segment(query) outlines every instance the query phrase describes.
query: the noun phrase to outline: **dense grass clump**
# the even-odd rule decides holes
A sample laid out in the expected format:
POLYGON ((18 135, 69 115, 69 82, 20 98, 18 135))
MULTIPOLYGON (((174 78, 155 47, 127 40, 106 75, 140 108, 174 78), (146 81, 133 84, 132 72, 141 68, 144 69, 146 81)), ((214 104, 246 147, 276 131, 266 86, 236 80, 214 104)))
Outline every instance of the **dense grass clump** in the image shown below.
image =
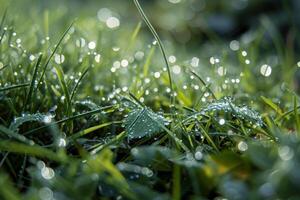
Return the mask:
MULTIPOLYGON (((299 66, 296 59, 299 55, 292 43, 299 39, 285 41, 276 25, 265 15, 256 27, 229 41, 220 37, 211 30, 206 30, 209 37, 196 48, 190 49, 188 44, 177 43, 168 33, 160 37, 145 12, 150 16, 156 11, 143 9, 138 0, 118 2, 104 1, 104 6, 95 2, 68 1, 38 2, 29 0, 16 3, 14 7, 0 0, 8 9, 0 8, 2 15, 0 23, 0 199, 67 199, 261 199, 298 199, 300 186, 300 135, 299 97, 296 91, 298 79, 293 80, 299 66), (130 13, 117 12, 128 8, 130 13)), ((297 31, 297 27, 292 24, 292 31, 297 31)), ((181 6, 190 4, 186 2, 181 6)))

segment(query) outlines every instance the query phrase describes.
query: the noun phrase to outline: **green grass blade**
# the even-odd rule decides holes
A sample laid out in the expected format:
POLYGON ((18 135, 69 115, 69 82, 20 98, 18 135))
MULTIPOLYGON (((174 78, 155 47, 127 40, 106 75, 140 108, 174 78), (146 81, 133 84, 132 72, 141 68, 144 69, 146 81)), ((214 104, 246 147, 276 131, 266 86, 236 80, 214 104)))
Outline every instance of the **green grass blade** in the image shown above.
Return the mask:
POLYGON ((90 68, 86 68, 80 77, 78 81, 72 90, 70 97, 70 101, 72 101, 73 98, 79 85, 80 84, 82 79, 84 78, 87 73, 89 69, 90 68))
POLYGON ((114 124, 120 124, 123 122, 121 121, 113 121, 115 122, 110 122, 101 124, 96 126, 91 127, 84 130, 76 133, 72 135, 67 139, 71 140, 76 139, 83 136, 93 132, 102 128, 110 126, 114 124))
POLYGON ((74 22, 72 22, 65 32, 63 34, 58 42, 55 46, 54 50, 53 51, 50 55, 46 61, 44 66, 43 69, 41 76, 38 82, 38 88, 41 85, 43 78, 46 72, 48 66, 52 58, 56 52, 58 48, 67 34, 71 28, 73 26, 74 22))
POLYGON ((18 140, 20 142, 27 143, 25 144, 31 145, 35 143, 32 140, 28 139, 24 136, 14 132, 11 130, 1 125, 0 126, 0 133, 1 133, 9 137, 10 138, 12 138, 18 140))
POLYGON ((113 112, 115 110, 116 106, 114 105, 110 106, 107 106, 87 112, 76 115, 54 122, 38 128, 25 132, 23 135, 26 135, 31 134, 40 130, 42 130, 53 125, 57 125, 60 124, 73 120, 87 116, 95 114, 105 110, 109 110, 105 112, 113 112))
POLYGON ((169 81, 169 83, 171 91, 171 104, 173 105, 175 101, 174 95, 174 91, 172 78, 171 74, 170 65, 169 65, 167 57, 165 52, 166 52, 159 36, 146 15, 143 10, 138 0, 133 0, 138 10, 144 21, 150 30, 154 37, 156 41, 157 41, 161 51, 165 64, 167 69, 169 81))
POLYGON ((31 84, 27 83, 23 83, 23 84, 14 85, 1 88, 0 87, 0 92, 8 91, 11 90, 20 88, 25 87, 27 87, 31 84))
POLYGON ((61 87, 66 98, 66 112, 67 116, 71 116, 72 112, 71 103, 71 99, 70 94, 65 81, 64 77, 65 77, 63 72, 61 68, 62 67, 56 66, 55 67, 56 72, 59 82, 59 83, 61 87))
POLYGON ((41 54, 38 59, 35 66, 31 81, 29 88, 29 92, 28 93, 25 101, 24 108, 30 103, 28 102, 31 102, 30 105, 35 101, 32 101, 32 94, 34 94, 35 90, 35 86, 38 70, 39 67, 41 62, 42 58, 43 55, 41 54))
POLYGON ((37 145, 32 146, 16 142, 13 142, 5 140, 6 141, 0 141, 0 149, 1 151, 5 151, 13 153, 24 154, 41 158, 46 158, 55 161, 60 162, 64 162, 68 159, 67 158, 56 153, 52 151, 37 145))

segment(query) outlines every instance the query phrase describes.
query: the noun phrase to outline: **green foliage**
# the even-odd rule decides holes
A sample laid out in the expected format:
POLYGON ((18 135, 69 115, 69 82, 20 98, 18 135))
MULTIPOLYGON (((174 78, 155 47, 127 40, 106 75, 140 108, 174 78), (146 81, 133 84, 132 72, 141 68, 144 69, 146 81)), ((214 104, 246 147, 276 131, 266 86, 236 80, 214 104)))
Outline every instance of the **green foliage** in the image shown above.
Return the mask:
POLYGON ((270 19, 265 15, 254 22, 244 22, 256 25, 248 30, 244 27, 233 33, 234 41, 216 33, 228 31, 229 22, 234 19, 236 24, 240 24, 240 15, 264 1, 253 0, 240 5, 233 1, 228 2, 212 1, 143 1, 103 0, 99 1, 35 0, 14 1, 0 0, 0 25, 0 199, 60 199, 65 200, 78 199, 176 199, 299 199, 300 133, 298 82, 297 76, 300 64, 296 59, 300 55, 297 51, 299 39, 288 1, 284 1, 285 16, 290 13, 284 30, 288 37, 282 37, 279 22, 270 19))
POLYGON ((158 124, 163 124, 166 120, 161 116, 155 113, 150 109, 145 107, 145 108, 136 109, 130 112, 126 118, 124 123, 126 131, 127 131, 129 139, 140 138, 141 138, 145 136, 152 136, 153 134, 161 132, 162 130, 161 126, 158 124))

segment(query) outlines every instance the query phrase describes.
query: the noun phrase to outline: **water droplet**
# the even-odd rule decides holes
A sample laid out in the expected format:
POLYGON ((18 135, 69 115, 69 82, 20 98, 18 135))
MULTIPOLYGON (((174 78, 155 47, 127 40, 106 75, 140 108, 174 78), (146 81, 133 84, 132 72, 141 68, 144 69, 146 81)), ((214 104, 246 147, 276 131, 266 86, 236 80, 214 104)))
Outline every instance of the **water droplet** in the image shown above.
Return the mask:
POLYGON ((127 67, 129 63, 128 60, 124 59, 121 61, 121 66, 123 67, 127 67))
POLYGON ((55 175, 55 173, 53 169, 48 167, 43 167, 41 170, 41 174, 43 178, 48 180, 52 179, 55 175))
POLYGON ((118 18, 114 17, 109 17, 106 21, 106 23, 107 27, 112 29, 116 28, 120 26, 120 22, 118 18))
POLYGON ((239 41, 235 40, 231 41, 229 46, 231 50, 236 51, 238 51, 240 47, 240 45, 239 41))
POLYGON ((100 62, 101 56, 102 55, 98 54, 95 56, 95 60, 98 64, 100 62))
POLYGON ((294 154, 294 151, 288 146, 282 146, 284 147, 280 147, 278 151, 279 156, 282 160, 287 161, 293 158, 294 154))
POLYGON ((36 57, 34 55, 30 55, 29 58, 30 61, 34 61, 36 57))
POLYGON ((195 156, 196 161, 197 160, 201 160, 203 157, 203 153, 200 151, 196 151, 195 156))
POLYGON ((191 66, 194 67, 198 67, 199 65, 199 63, 200 59, 196 57, 193 57, 191 61, 191 66))
POLYGON ((248 148, 248 144, 246 142, 242 141, 238 143, 238 147, 239 151, 246 151, 248 148))
POLYGON ((160 78, 160 72, 155 72, 154 75, 155 78, 160 78))
POLYGON ((176 57, 173 55, 171 55, 168 60, 169 60, 170 63, 175 63, 176 61, 176 57))
POLYGON ((50 188, 46 187, 41 188, 38 192, 39 196, 41 200, 51 200, 55 199, 53 197, 53 192, 50 188))
POLYGON ((88 48, 92 50, 96 48, 96 42, 94 41, 92 41, 88 43, 88 48))
POLYGON ((271 66, 270 66, 266 64, 265 64, 261 66, 260 71, 261 74, 266 77, 270 76, 272 72, 272 70, 271 66))
POLYGON ((54 59, 57 64, 62 64, 64 62, 65 58, 66 57, 62 54, 55 54, 55 55, 54 59))
POLYGON ((79 38, 81 39, 76 40, 76 46, 79 47, 84 47, 86 44, 86 42, 84 38, 79 38))
POLYGON ((221 67, 218 67, 217 72, 219 76, 223 76, 226 75, 226 70, 223 66, 219 66, 221 67))
POLYGON ((61 147, 65 147, 66 145, 66 140, 64 138, 60 138, 58 141, 58 146, 61 147))
POLYGON ((219 123, 220 125, 224 125, 226 123, 225 119, 221 118, 219 121, 219 123))

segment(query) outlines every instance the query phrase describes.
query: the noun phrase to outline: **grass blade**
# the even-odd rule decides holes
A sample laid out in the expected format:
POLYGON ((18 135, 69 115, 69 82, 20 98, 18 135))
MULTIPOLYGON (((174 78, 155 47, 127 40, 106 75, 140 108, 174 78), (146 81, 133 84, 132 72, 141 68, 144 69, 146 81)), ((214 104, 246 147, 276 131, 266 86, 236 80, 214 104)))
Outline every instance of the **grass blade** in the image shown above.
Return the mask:
MULTIPOLYGON (((38 59, 35 66, 32 78, 29 89, 29 91, 26 98, 24 106, 24 109, 28 104, 30 102, 34 102, 30 100, 32 100, 32 95, 35 89, 35 84, 37 76, 38 70, 39 67, 41 62, 42 58, 43 55, 41 54, 38 59)), ((29 106, 29 110, 30 108, 32 106, 29 106)))
POLYGON ((135 5, 137 8, 144 21, 150 30, 153 35, 155 39, 158 43, 160 49, 166 66, 168 74, 170 88, 171 90, 171 102, 172 106, 175 102, 174 93, 173 83, 170 68, 163 44, 159 36, 154 28, 148 19, 148 18, 144 12, 141 6, 140 5, 138 0, 133 0, 135 5))
POLYGON ((73 26, 74 22, 72 22, 65 32, 64 32, 62 36, 56 45, 53 51, 48 58, 45 63, 41 76, 38 82, 38 85, 37 90, 38 88, 41 84, 47 68, 52 58, 56 52, 58 48, 67 34, 71 28, 73 26))
POLYGON ((47 149, 37 145, 31 146, 24 144, 16 142, 13 142, 5 140, 6 141, 0 141, 0 150, 3 151, 11 152, 12 153, 25 154, 41 158, 46 158, 55 161, 60 162, 64 162, 68 159, 65 157, 63 157, 56 153, 47 149))
POLYGON ((87 73, 89 69, 90 68, 86 68, 80 77, 78 81, 74 87, 71 93, 70 97, 70 101, 72 101, 73 98, 79 85, 81 81, 87 73))
POLYGON ((0 87, 0 92, 8 91, 9 90, 17 89, 22 87, 26 87, 30 85, 29 83, 24 83, 22 84, 9 86, 1 88, 0 87))

